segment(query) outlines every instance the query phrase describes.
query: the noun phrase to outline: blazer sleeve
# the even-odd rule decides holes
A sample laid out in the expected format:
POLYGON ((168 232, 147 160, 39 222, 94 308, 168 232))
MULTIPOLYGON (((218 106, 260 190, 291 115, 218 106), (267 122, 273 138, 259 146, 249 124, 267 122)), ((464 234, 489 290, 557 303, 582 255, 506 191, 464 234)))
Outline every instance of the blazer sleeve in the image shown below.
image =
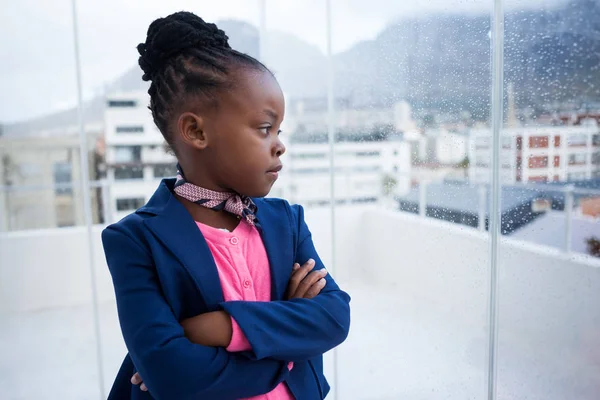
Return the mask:
MULTIPOLYGON (((329 273, 326 275, 326 285, 319 295, 312 299, 294 299, 287 301, 258 302, 244 301, 224 302, 220 306, 233 317, 244 333, 252 348, 251 354, 258 360, 267 359, 294 361, 301 361, 321 355, 342 343, 348 335, 350 324, 350 296, 340 289, 329 273)), ((314 270, 321 270, 324 266, 315 249, 309 229, 304 220, 303 208, 299 206, 288 207, 293 221, 296 221, 297 236, 296 262, 303 264, 311 258, 315 260, 314 270)))
POLYGON ((126 230, 116 224, 103 231, 102 236, 105 253, 115 290, 120 323, 124 340, 132 360, 153 397, 157 399, 192 399, 204 398, 237 399, 268 393, 289 376, 287 363, 275 360, 253 360, 241 354, 229 353, 223 348, 208 347, 192 343, 184 336, 184 332, 163 295, 151 255, 144 245, 126 230))

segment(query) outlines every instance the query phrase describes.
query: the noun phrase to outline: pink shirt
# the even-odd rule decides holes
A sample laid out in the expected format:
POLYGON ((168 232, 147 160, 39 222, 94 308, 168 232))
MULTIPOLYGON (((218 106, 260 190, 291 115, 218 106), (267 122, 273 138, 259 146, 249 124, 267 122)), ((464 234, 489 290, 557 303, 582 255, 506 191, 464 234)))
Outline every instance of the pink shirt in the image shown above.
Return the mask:
MULTIPOLYGON (((203 235, 214 258, 217 268, 225 301, 271 301, 271 280, 269 263, 265 248, 259 233, 254 227, 245 222, 241 221, 233 232, 218 229, 196 222, 203 235)), ((251 346, 236 321, 232 317, 233 336, 227 351, 234 352, 251 350, 251 346)), ((253 397, 252 400, 293 400, 294 396, 283 381, 272 391, 266 394, 253 397)), ((289 368, 294 367, 291 362, 289 368)))

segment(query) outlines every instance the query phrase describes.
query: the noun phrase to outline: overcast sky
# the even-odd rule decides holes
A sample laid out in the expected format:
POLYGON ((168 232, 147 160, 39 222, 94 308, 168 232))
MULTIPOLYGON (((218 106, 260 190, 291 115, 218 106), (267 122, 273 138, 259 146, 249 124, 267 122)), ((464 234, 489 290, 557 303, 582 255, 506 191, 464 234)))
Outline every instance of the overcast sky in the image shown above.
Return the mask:
MULTIPOLYGON (((71 0, 14 0, 3 4, 0 16, 0 94, 0 123, 15 122, 66 108, 75 104, 76 99, 71 0)), ((194 12, 210 22, 226 19, 244 20, 259 26, 259 0, 79 0, 77 5, 84 94, 87 99, 137 63, 136 45, 145 39, 147 28, 152 20, 176 11, 185 10, 194 12)), ((332 0, 333 28, 332 40, 334 51, 343 51, 359 41, 372 38, 390 22, 403 16, 434 11, 468 13, 490 13, 493 0, 421 0, 417 6, 415 1, 385 0, 332 0)), ((285 31, 295 35, 325 51, 326 41, 325 0, 267 0, 267 29, 285 31)), ((508 8, 549 6, 559 0, 509 0, 508 8)))

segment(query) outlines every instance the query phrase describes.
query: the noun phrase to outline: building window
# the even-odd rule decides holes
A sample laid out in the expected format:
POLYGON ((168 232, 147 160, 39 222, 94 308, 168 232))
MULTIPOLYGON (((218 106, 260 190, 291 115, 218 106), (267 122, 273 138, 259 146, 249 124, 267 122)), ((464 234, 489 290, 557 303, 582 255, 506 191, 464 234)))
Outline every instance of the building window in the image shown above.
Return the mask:
POLYGON ((560 167, 560 156, 554 156, 554 167, 560 167))
POLYGON ((109 100, 108 103, 108 107, 115 108, 127 108, 136 107, 138 103, 134 100, 109 100))
POLYGON ((573 181, 582 180, 586 179, 586 175, 585 172, 577 172, 575 173, 569 173, 567 176, 568 181, 573 181))
POLYGON ((518 136, 516 140, 516 149, 518 150, 522 150, 522 136, 518 136))
POLYGON ((558 182, 560 179, 559 175, 554 175, 553 180, 556 182, 558 182))
POLYGON ((569 165, 583 165, 587 162, 587 158, 586 154, 570 154, 569 157, 569 165))
POLYGON ((592 137, 592 145, 595 146, 600 146, 600 134, 594 134, 592 137))
POLYGON ((579 134, 577 135, 570 135, 568 138, 568 146, 571 147, 585 147, 587 144, 587 135, 583 134, 579 134))
POLYGON ((529 148, 548 148, 549 143, 549 139, 548 136, 531 136, 529 139, 529 148))
POLYGON ((153 168, 153 175, 155 178, 174 177, 176 174, 176 167, 172 164, 161 164, 159 165, 155 165, 153 168))
POLYGON ((561 139, 562 138, 558 135, 554 136, 554 147, 556 148, 560 147, 561 139))
POLYGON ((548 156, 536 156, 532 157, 529 157, 529 168, 547 168, 548 166, 548 156))
POLYGON ((296 154, 291 154, 291 158, 294 159, 323 159, 327 158, 327 154, 323 153, 294 153, 296 154))
POLYGON ((531 176, 533 177, 529 177, 528 181, 531 182, 546 182, 548 181, 548 177, 546 176, 531 176))
POLYGON ((143 206, 145 202, 143 198, 122 198, 116 200, 116 205, 117 211, 130 211, 135 210, 143 206))
POLYGON ((116 146, 114 152, 114 163, 132 163, 141 161, 141 146, 116 146))
POLYGON ((116 129, 116 133, 143 133, 144 131, 144 127, 142 126, 117 126, 116 129))
POLYGON ((65 162, 58 162, 53 164, 53 171, 54 183, 62 186, 55 188, 55 195, 68 195, 72 194, 72 187, 64 187, 65 184, 72 184, 72 170, 71 163, 65 162))
POLYGON ((363 151, 361 152, 357 152, 356 155, 358 157, 364 157, 379 156, 381 152, 377 151, 363 151))
POLYGON ((114 174, 114 179, 117 180, 143 179, 143 169, 137 165, 136 167, 130 166, 122 166, 124 167, 119 167, 115 169, 114 174))
POLYGON ((600 152, 597 152, 592 154, 592 164, 596 165, 600 165, 600 152))

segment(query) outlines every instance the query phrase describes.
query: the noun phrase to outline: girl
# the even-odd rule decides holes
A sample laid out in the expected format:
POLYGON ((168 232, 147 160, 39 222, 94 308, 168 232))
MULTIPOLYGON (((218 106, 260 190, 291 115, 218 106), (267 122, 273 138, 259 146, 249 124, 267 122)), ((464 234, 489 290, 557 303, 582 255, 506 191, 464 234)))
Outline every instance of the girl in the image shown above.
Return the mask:
POLYGON ((316 252, 301 208, 278 199, 264 199, 277 178, 285 148, 277 136, 285 112, 282 92, 272 73, 256 59, 231 49, 224 32, 191 13, 181 12, 154 21, 149 27, 146 42, 138 46, 143 79, 150 82, 150 107, 155 123, 178 158, 178 178, 163 180, 146 206, 106 229, 101 236, 115 290, 121 328, 128 351, 109 396, 113 399, 238 399, 243 398, 312 400, 325 398, 330 388, 323 375, 322 354, 346 340, 350 323, 349 296, 328 276, 316 252), (133 383, 143 379, 145 392, 129 382, 134 373, 133 383))

